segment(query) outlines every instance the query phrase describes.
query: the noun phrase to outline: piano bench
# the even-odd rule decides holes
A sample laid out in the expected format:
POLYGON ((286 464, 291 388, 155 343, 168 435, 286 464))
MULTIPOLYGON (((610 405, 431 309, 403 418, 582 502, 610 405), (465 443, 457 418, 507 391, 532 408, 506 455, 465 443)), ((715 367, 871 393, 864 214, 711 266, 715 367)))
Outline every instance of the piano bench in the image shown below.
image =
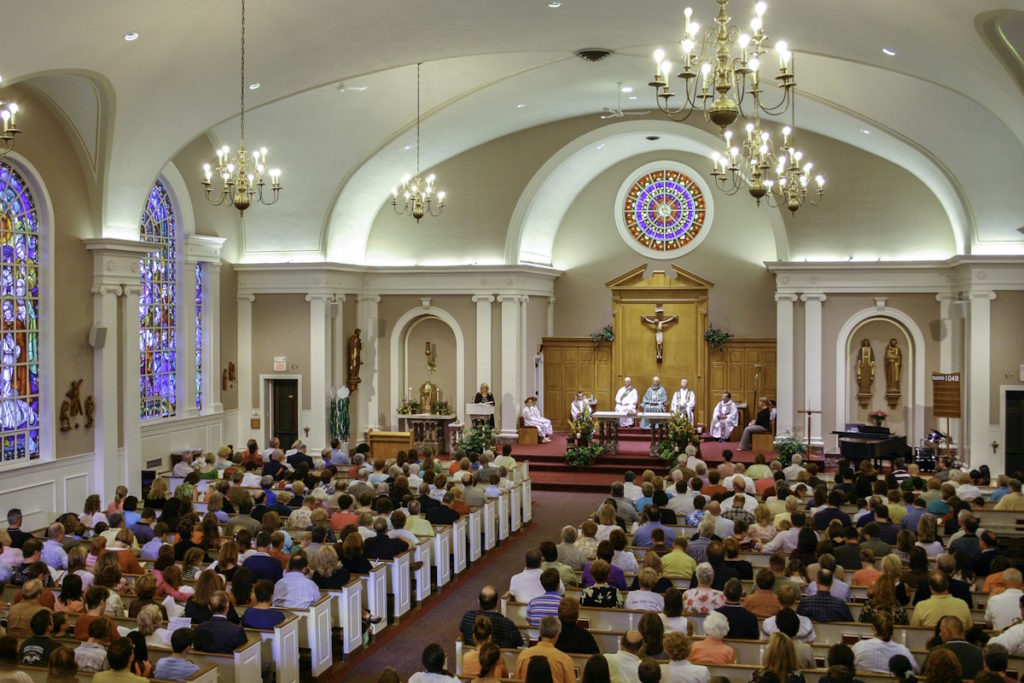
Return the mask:
POLYGON ((752 450, 756 452, 766 452, 774 450, 774 436, 770 433, 756 433, 752 435, 752 450))

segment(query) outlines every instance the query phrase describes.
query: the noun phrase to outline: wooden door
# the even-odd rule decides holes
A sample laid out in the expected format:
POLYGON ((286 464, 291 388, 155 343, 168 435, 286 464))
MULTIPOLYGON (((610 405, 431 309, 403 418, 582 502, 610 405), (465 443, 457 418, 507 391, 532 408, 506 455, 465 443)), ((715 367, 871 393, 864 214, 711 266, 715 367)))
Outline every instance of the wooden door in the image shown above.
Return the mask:
POLYGON ((707 415, 727 390, 737 404, 744 404, 748 407, 741 416, 741 425, 752 419, 756 412, 758 398, 762 396, 774 400, 776 396, 776 341, 768 339, 733 339, 726 343, 723 350, 709 350, 709 387, 706 406, 707 415))
POLYGON ((293 379, 278 379, 271 381, 270 393, 271 397, 271 422, 274 432, 273 436, 277 436, 283 449, 289 449, 294 442, 298 440, 299 409, 298 408, 298 381, 293 379))
POLYGON ((577 391, 582 391, 588 396, 592 394, 597 400, 597 409, 610 409, 612 402, 612 354, 611 345, 607 343, 595 344, 590 338, 544 338, 544 396, 545 416, 551 419, 556 430, 567 430, 570 413, 570 406, 575 397, 577 391))

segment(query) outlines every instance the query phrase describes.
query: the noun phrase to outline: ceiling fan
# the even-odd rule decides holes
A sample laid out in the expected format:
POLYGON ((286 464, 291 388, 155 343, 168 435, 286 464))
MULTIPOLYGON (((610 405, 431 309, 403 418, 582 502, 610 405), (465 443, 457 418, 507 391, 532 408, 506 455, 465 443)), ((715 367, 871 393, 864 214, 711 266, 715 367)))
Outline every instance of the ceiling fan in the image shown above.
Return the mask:
POLYGON ((613 109, 608 107, 604 107, 600 116, 602 120, 614 118, 622 118, 626 116, 641 116, 650 113, 649 110, 640 111, 638 110, 623 110, 621 100, 623 83, 620 80, 617 84, 617 107, 613 109))

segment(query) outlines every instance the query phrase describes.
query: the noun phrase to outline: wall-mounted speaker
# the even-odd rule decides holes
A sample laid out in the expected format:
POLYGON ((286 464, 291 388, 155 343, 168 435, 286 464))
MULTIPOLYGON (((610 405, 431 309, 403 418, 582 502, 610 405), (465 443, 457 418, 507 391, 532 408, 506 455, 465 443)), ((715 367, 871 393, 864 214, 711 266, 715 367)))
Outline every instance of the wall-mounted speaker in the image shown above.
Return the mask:
POLYGON ((90 329, 88 342, 93 349, 100 349, 104 348, 107 334, 107 327, 100 327, 94 326, 90 329))
POLYGON ((950 310, 950 319, 955 320, 963 320, 967 318, 968 308, 968 302, 964 301, 956 301, 951 303, 950 310))

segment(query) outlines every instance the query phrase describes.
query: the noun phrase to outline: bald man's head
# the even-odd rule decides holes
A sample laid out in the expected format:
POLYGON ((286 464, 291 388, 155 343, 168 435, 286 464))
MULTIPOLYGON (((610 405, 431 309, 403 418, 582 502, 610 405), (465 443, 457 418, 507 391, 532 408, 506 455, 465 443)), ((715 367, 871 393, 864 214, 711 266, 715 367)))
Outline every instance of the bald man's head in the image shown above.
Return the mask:
POLYGON ((621 646, 624 651, 627 651, 635 654, 640 652, 644 644, 642 634, 637 630, 629 630, 624 633, 621 642, 621 646))
POLYGON ((478 598, 480 609, 486 611, 493 611, 497 608, 498 600, 498 593, 494 586, 488 585, 482 588, 478 598))

